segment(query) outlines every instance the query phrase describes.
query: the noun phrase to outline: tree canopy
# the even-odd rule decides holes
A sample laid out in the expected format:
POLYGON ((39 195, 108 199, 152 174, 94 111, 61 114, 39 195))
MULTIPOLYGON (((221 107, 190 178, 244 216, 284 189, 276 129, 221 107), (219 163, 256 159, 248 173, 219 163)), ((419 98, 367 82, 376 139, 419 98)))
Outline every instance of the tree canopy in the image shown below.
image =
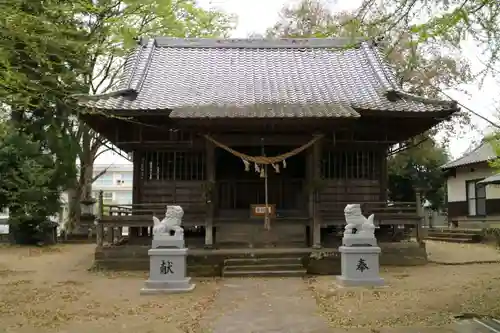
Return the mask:
MULTIPOLYGON (((391 65, 404 91, 431 98, 439 97, 440 88, 455 87, 460 84, 469 82, 473 79, 468 62, 457 54, 441 52, 445 44, 418 37, 424 27, 419 26, 419 32, 411 32, 415 27, 394 21, 395 17, 390 15, 391 7, 377 7, 376 11, 361 8, 357 11, 349 12, 333 13, 325 2, 318 0, 303 0, 296 5, 287 6, 282 10, 280 20, 266 31, 268 37, 358 37, 367 38, 384 37, 383 46, 387 62, 391 65)), ((446 147, 437 143, 433 136, 439 129, 435 128, 412 139, 407 144, 410 148, 394 155, 388 160, 389 174, 389 195, 392 200, 405 201, 415 201, 415 187, 426 188, 425 196, 437 207, 443 204, 445 180, 439 167, 447 161, 446 147)), ((441 129, 456 135, 460 127, 467 128, 469 121, 467 115, 462 113, 453 120, 442 125, 441 129)), ((372 6, 368 2, 365 6, 372 6)), ((453 136, 448 134, 448 138, 453 136)))
MULTIPOLYGON (((80 199, 84 193, 88 193, 93 179, 92 164, 105 140, 79 120, 82 110, 74 97, 87 94, 104 93, 115 87, 124 62, 124 58, 136 44, 138 37, 162 35, 180 37, 226 36, 234 24, 233 17, 217 11, 201 9, 194 0, 100 0, 96 1, 78 0, 74 1, 48 0, 36 2, 24 0, 5 0, 0 5, 2 16, 0 23, 0 119, 10 118, 11 122, 4 149, 12 149, 14 144, 25 145, 29 153, 20 148, 20 154, 32 155, 36 147, 42 159, 33 164, 25 163, 21 169, 39 175, 37 164, 45 158, 52 158, 55 170, 51 177, 56 190, 69 189, 74 215, 77 220, 80 199), (80 171, 76 167, 77 158, 80 162, 80 171)), ((31 186, 29 181, 17 183, 19 174, 12 173, 0 173, 0 178, 20 186, 31 186)), ((27 215, 28 209, 15 209, 15 203, 10 196, 11 214, 27 215)))

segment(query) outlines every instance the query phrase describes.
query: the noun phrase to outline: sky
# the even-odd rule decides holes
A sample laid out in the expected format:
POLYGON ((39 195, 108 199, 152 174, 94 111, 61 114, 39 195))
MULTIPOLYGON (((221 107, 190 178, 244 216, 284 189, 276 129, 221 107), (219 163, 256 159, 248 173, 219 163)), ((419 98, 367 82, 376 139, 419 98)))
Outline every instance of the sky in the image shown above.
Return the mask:
MULTIPOLYGON (((237 26, 230 37, 237 38, 244 38, 253 33, 263 33, 279 19, 279 12, 285 5, 296 2, 299 0, 197 0, 203 8, 215 8, 236 15, 238 19, 237 26)), ((487 76, 482 87, 475 84, 464 86, 459 89, 450 89, 445 92, 460 103, 468 107, 477 113, 489 119, 494 119, 496 103, 499 99, 498 92, 500 87, 491 76, 487 76), (465 93, 459 90, 465 90, 465 93)), ((471 120, 476 129, 466 134, 462 137, 452 138, 449 147, 451 156, 457 158, 481 138, 489 126, 484 120, 472 115, 471 120)), ((479 71, 483 66, 478 59, 479 50, 471 43, 465 43, 463 57, 469 59, 473 73, 479 71)), ((328 0, 332 10, 339 11, 356 9, 360 4, 361 0, 328 0)), ((115 154, 111 152, 103 154, 96 160, 96 164, 124 164, 131 163, 115 154)))

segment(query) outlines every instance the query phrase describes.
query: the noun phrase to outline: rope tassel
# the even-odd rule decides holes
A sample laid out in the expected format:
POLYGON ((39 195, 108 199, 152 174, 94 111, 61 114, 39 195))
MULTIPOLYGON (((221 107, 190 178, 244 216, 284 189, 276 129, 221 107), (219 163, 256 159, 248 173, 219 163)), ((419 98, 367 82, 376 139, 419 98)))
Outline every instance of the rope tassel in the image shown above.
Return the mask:
POLYGON ((272 164, 272 166, 274 169, 276 173, 279 173, 280 172, 280 168, 279 164, 272 164))
POLYGON ((247 160, 243 159, 242 160, 244 164, 245 170, 247 173, 250 169, 250 164, 247 160))
POLYGON ((255 171, 256 173, 260 173, 260 168, 258 164, 256 162, 254 166, 255 167, 255 171))
POLYGON ((283 168, 286 168, 287 166, 286 161, 284 158, 282 164, 283 162, 283 168))

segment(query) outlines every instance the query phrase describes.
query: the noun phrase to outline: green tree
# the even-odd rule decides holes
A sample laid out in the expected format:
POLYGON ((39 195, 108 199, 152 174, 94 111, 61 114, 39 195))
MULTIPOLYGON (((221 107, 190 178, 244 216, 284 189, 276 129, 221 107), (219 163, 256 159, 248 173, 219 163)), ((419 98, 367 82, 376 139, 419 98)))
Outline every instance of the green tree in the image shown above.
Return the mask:
POLYGON ((21 244, 35 244, 43 240, 43 232, 51 224, 47 216, 52 216, 59 212, 60 206, 60 195, 62 187, 59 181, 58 168, 53 154, 47 153, 40 142, 34 141, 30 135, 20 132, 4 123, 0 123, 0 210, 8 206, 10 215, 10 231, 14 241, 21 244))
MULTIPOLYGON (((368 14, 364 6, 353 12, 332 13, 328 8, 328 4, 320 0, 302 0, 298 5, 285 7, 282 11, 280 20, 266 32, 268 36, 289 37, 355 37, 369 38, 383 37, 382 49, 388 62, 394 70, 400 84, 405 91, 430 98, 437 98, 441 89, 453 87, 473 80, 468 63, 458 55, 451 53, 445 53, 441 50, 449 45, 443 42, 420 38, 418 34, 411 32, 407 24, 395 24, 389 15, 391 8, 380 7, 368 14)), ((470 124, 467 114, 461 112, 451 120, 401 144, 401 146, 413 147, 400 152, 389 159, 389 179, 390 197, 395 200, 415 201, 414 187, 418 185, 427 189, 427 198, 436 205, 441 205, 444 197, 444 179, 439 168, 446 160, 445 146, 439 146, 433 136, 441 129, 447 133, 444 137, 449 138, 468 128, 470 124)))
POLYGON ((3 191, 11 191, 11 194, 3 193, 9 207, 11 221, 15 227, 27 233, 18 239, 31 239, 38 223, 43 223, 59 204, 59 193, 75 174, 74 153, 77 147, 71 139, 72 128, 69 117, 77 106, 76 102, 69 101, 68 96, 86 91, 81 79, 88 68, 87 63, 88 35, 77 18, 78 11, 84 3, 76 1, 47 0, 42 2, 15 0, 5 0, 0 5, 1 16, 0 23, 0 94, 2 118, 10 117, 11 123, 3 140, 2 151, 19 157, 4 157, 3 167, 0 174, 3 184, 3 191), (51 178, 46 182, 46 176, 51 178))
POLYGON ((409 34, 415 44, 428 43, 437 45, 451 51, 461 52, 465 45, 461 42, 468 41, 477 45, 482 52, 481 56, 485 57, 484 68, 478 75, 494 72, 498 72, 498 66, 500 59, 500 8, 497 0, 436 0, 420 1, 412 0, 408 1, 390 0, 379 2, 368 0, 363 0, 362 4, 356 12, 357 18, 373 27, 381 25, 398 35, 409 34))
POLYGON ((423 197, 431 203, 433 209, 437 210, 443 208, 445 201, 445 188, 446 178, 441 166, 448 162, 449 157, 444 147, 435 142, 432 138, 427 136, 427 134, 419 135, 421 143, 404 150, 388 158, 388 182, 389 198, 394 201, 413 202, 416 197, 416 189, 422 191, 423 197))
MULTIPOLYGON (((234 26, 234 18, 222 12, 202 9, 197 5, 195 0, 103 0, 91 2, 87 5, 82 21, 83 26, 92 38, 92 45, 89 49, 89 69, 83 77, 83 82, 89 89, 90 95, 110 92, 115 88, 124 64, 124 58, 137 44, 137 38, 142 37, 167 36, 174 37, 225 37, 234 26)), ((109 144, 106 140, 95 133, 84 123, 75 121, 72 138, 78 145, 79 149, 76 156, 80 162, 79 174, 68 191, 69 203, 69 221, 68 226, 70 230, 79 223, 80 209, 80 199, 90 196, 92 184, 101 174, 93 176, 93 164, 98 155, 109 149, 109 144)))

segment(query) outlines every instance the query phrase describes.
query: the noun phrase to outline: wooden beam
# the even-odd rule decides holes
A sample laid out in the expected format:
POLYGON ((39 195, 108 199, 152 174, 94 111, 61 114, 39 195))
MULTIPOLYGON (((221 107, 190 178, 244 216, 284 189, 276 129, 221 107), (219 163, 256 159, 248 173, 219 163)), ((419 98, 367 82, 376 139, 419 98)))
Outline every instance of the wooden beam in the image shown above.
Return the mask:
MULTIPOLYGON (((137 204, 142 203, 142 186, 144 181, 141 176, 141 165, 143 157, 143 152, 140 150, 135 150, 133 156, 133 204, 137 204)), ((129 230, 129 238, 133 240, 135 238, 139 238, 139 229, 141 228, 135 227, 131 227, 129 230)), ((133 215, 133 210, 132 213, 133 215)))
POLYGON ((314 221, 315 196, 315 192, 312 186, 314 174, 313 169, 313 149, 312 147, 306 150, 306 184, 308 191, 308 215, 309 219, 308 223, 309 225, 308 242, 308 246, 312 246, 313 242, 313 234, 314 226, 313 219, 314 221))
POLYGON ((209 140, 205 140, 205 155, 206 177, 207 182, 205 187, 207 211, 205 221, 205 248, 213 248, 213 219, 214 215, 215 179, 215 148, 213 144, 209 140))
POLYGON ((419 219, 417 220, 416 233, 416 238, 419 245, 422 246, 424 245, 424 239, 422 223, 423 224, 422 218, 423 219, 422 195, 421 189, 417 188, 415 189, 416 197, 416 208, 419 219))
POLYGON ((380 167, 380 201, 385 202, 387 202, 388 176, 387 153, 387 149, 384 149, 381 154, 380 167))
MULTIPOLYGON (((316 197, 318 196, 318 193, 314 193, 313 213, 312 224, 313 224, 312 229, 313 241, 312 248, 321 248, 321 216, 319 213, 319 206, 317 203, 316 197)), ((321 180, 321 161, 322 149, 321 147, 322 143, 322 139, 318 139, 314 144, 312 148, 312 170, 313 174, 312 177, 313 181, 321 180)), ((317 192, 317 188, 312 191, 317 192)))
POLYGON ((98 202, 98 209, 97 220, 98 222, 96 228, 96 239, 97 247, 102 247, 103 245, 104 232, 104 228, 103 224, 101 224, 102 219, 103 221, 103 210, 104 206, 103 199, 103 191, 101 190, 99 191, 98 202))
POLYGON ((261 147, 263 138, 267 146, 301 146, 314 138, 308 134, 263 134, 247 133, 241 134, 227 133, 213 134, 214 139, 222 143, 232 147, 237 146, 254 146, 261 147))

